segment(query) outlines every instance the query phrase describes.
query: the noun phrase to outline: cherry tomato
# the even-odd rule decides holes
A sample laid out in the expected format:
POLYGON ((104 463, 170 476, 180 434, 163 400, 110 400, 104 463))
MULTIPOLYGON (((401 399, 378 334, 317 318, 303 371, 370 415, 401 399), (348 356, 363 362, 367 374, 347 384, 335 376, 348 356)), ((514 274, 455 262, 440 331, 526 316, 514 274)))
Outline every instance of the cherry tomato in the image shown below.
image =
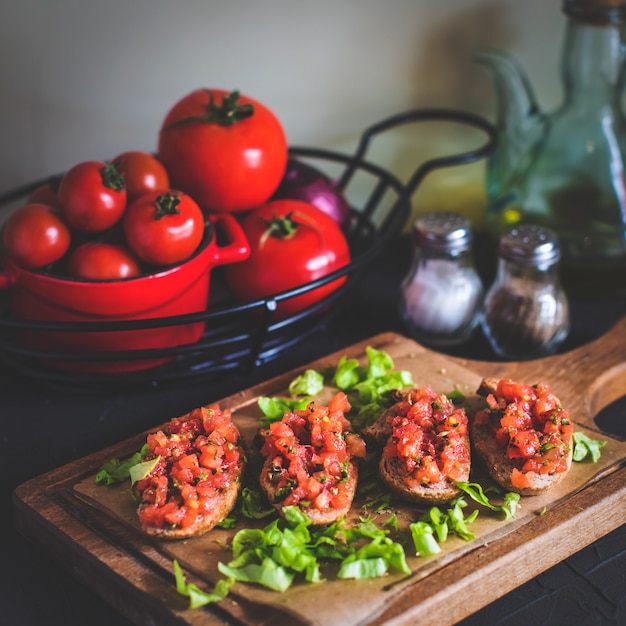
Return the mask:
POLYGON ((102 242, 87 242, 78 246, 71 254, 68 260, 67 269, 69 276, 93 280, 111 280, 128 278, 140 275, 141 271, 140 266, 129 250, 121 245, 102 242))
POLYGON ((77 230, 89 233, 101 232, 111 227, 119 221, 123 214, 127 203, 127 196, 123 177, 114 164, 109 164, 99 161, 84 161, 74 166, 65 173, 59 185, 58 194, 59 207, 63 216, 70 225, 77 230))
POLYGON ((31 203, 20 208, 10 215, 4 226, 3 233, 3 245, 8 256, 17 264, 26 268, 41 268, 62 258, 69 247, 71 238, 69 229, 56 210, 48 205, 40 203, 31 203))
POLYGON ((130 203, 143 194, 153 191, 164 191, 170 188, 169 176, 165 168, 158 158, 148 152, 136 150, 124 152, 113 159, 112 163, 116 165, 118 170, 123 174, 127 193, 127 202, 130 203))
POLYGON ((172 186, 190 194, 204 210, 217 212, 240 211, 255 207, 267 201, 278 187, 286 168, 287 158, 287 141, 282 125, 273 112, 259 102, 235 92, 200 89, 191 93, 176 103, 165 117, 159 136, 158 153, 170 176, 172 186))
POLYGON ((171 190, 166 192, 158 191, 143 195, 132 203, 127 209, 123 222, 123 228, 127 243, 137 256, 148 263, 156 265, 168 265, 178 263, 190 257, 201 243, 205 229, 204 215, 195 201, 188 195, 182 192, 171 190))
MULTIPOLYGON (((242 227, 251 248, 250 256, 246 261, 228 266, 226 272, 228 284, 236 298, 241 301, 250 301, 298 287, 324 276, 350 263, 350 251, 344 235, 339 225, 330 217, 312 205, 303 201, 282 199, 269 202, 247 214, 242 221, 242 227)), ((277 312, 282 316, 291 315, 313 304, 334 291, 346 280, 344 276, 327 284, 279 303, 277 312)))

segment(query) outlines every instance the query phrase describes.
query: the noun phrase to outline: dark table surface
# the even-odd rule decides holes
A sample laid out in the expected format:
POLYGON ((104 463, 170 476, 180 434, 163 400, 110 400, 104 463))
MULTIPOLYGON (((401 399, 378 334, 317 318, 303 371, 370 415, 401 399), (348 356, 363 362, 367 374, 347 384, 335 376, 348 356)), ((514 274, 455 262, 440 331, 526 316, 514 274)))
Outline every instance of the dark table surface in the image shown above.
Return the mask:
MULTIPOLYGON (((12 491, 24 481, 162 423, 195 407, 224 397, 239 390, 381 332, 390 331, 406 333, 396 311, 399 280, 408 267, 409 244, 404 240, 390 247, 370 269, 366 288, 360 288, 344 311, 313 338, 282 357, 245 376, 235 373, 219 380, 199 380, 121 390, 78 393, 52 387, 17 373, 10 364, 0 365, 0 494, 3 514, 0 518, 0 624, 18 626, 127 625, 128 620, 100 599, 96 593, 16 532, 10 515, 12 491)), ((626 624, 626 524, 463 621, 464 626, 483 624, 626 624)), ((626 298, 572 301, 572 331, 562 350, 578 346, 606 332, 626 311, 626 298)), ((479 330, 468 344, 449 353, 476 359, 495 360, 479 330)), ((626 438, 626 404, 619 400, 610 419, 620 432, 611 433, 626 438)))

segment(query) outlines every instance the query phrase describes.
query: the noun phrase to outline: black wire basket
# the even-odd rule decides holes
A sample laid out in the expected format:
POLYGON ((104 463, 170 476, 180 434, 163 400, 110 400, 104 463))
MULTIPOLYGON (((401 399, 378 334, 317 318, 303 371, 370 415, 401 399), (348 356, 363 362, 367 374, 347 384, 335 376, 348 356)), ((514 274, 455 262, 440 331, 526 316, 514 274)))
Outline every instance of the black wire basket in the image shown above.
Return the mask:
MULTIPOLYGON (((303 147, 290 147, 290 156, 309 163, 332 178, 351 204, 351 214, 346 233, 351 253, 350 264, 320 279, 297 288, 244 304, 232 303, 218 271, 211 281, 211 304, 204 312, 142 320, 74 323, 25 321, 12 318, 7 293, 0 294, 0 359, 7 367, 28 377, 53 385, 83 391, 93 388, 187 380, 199 377, 212 378, 231 372, 245 375, 280 357, 302 343, 310 340, 336 316, 346 304, 368 266, 404 228, 411 213, 411 199, 423 178, 432 170, 476 161, 490 154, 496 144, 496 132, 492 125, 479 116, 465 112, 437 109, 420 109, 394 115, 366 129, 361 136, 355 154, 349 155, 323 149, 303 147), (190 345, 151 349, 88 353, 89 361, 120 361, 170 358, 166 364, 144 370, 93 374, 66 370, 57 363, 85 360, 85 352, 53 352, 24 347, 16 338, 16 334, 41 331, 78 332, 102 332, 156 328, 205 321, 206 328, 200 340, 190 345), (405 184, 383 167, 364 159, 372 140, 382 132, 413 122, 448 122, 464 124, 482 130, 487 136, 485 143, 473 150, 426 161, 417 168, 405 184), (283 319, 276 317, 277 304, 340 278, 346 278, 340 287, 307 309, 283 319)), ((51 177, 11 191, 0 197, 0 208, 24 197, 51 177)))

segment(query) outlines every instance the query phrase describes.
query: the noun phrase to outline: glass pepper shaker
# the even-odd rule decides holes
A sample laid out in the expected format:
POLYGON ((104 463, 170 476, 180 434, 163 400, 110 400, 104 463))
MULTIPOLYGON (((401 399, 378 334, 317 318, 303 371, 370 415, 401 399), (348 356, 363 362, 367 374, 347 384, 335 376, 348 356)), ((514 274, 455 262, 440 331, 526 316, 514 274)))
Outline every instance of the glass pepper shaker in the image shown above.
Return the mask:
POLYGON ((478 323, 484 294, 482 282, 474 266, 471 253, 472 233, 469 221, 453 212, 429 212, 416 220, 413 226, 414 245, 412 267, 401 284, 400 313, 412 336, 422 344, 435 346, 457 345, 468 339, 478 323))
POLYGON ((550 229, 533 225, 521 225, 513 228, 502 237, 500 243, 497 275, 494 282, 487 292, 481 322, 484 333, 496 354, 509 360, 522 360, 553 354, 569 333, 569 309, 567 299, 559 278, 559 262, 561 254, 558 239, 550 229))

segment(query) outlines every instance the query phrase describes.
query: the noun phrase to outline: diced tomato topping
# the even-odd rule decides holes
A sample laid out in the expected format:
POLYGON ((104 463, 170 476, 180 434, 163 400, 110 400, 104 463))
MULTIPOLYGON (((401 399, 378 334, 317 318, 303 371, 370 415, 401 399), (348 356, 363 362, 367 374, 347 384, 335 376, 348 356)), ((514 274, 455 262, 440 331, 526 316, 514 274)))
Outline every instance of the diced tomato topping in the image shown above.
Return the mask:
POLYGON ((539 396, 535 405, 535 411, 537 416, 541 416, 549 414, 557 408, 557 405, 555 396, 549 392, 544 395, 539 396))
POLYGON ((539 433, 532 428, 527 430, 512 430, 509 434, 509 442, 507 452, 508 458, 528 458, 536 454, 539 449, 540 445, 539 433))
POLYGON ((328 404, 328 409, 330 413, 341 412, 342 416, 350 410, 351 408, 347 395, 343 392, 338 392, 331 398, 328 404))
POLYGON ((405 481, 410 487, 441 482, 445 477, 439 468, 435 460, 429 456, 424 456, 414 470, 403 477, 405 481))
POLYGON ((265 432, 261 453, 273 462, 267 466, 268 475, 275 487, 277 495, 285 506, 297 504, 304 508, 310 507, 322 511, 338 507, 339 502, 345 502, 345 497, 352 498, 352 494, 345 494, 340 498, 347 475, 348 467, 354 456, 365 457, 365 444, 361 437, 350 431, 350 424, 343 413, 351 408, 346 395, 339 391, 326 406, 311 402, 306 409, 286 412, 280 421, 273 422, 265 432))
POLYGON ((333 495, 331 499, 330 506, 335 509, 345 509, 349 507, 351 503, 352 499, 351 495, 347 493, 344 489, 339 489, 337 493, 333 495))
POLYGON ((495 430, 494 434, 496 441, 500 447, 505 447, 508 445, 510 434, 510 429, 501 427, 495 430))
POLYGON ((339 437, 334 433, 326 431, 322 436, 323 443, 322 448, 329 451, 335 451, 337 452, 346 450, 345 440, 341 437, 339 437))
POLYGON ((332 497, 333 497, 329 490, 323 490, 316 495, 315 494, 313 501, 313 505, 316 509, 321 511, 325 511, 329 509, 331 505, 332 497))
POLYGON ((366 445, 363 439, 359 436, 352 433, 348 433, 345 437, 346 449, 348 453, 351 457, 364 458, 366 457, 366 445))
POLYGON ((200 449, 199 465, 208 469, 217 469, 221 467, 224 461, 225 454, 224 453, 224 449, 220 446, 213 444, 207 444, 200 449))
POLYGON ((533 427, 533 421, 529 404, 525 402, 511 402, 506 408, 502 417, 500 420, 500 424, 503 428, 514 429, 528 429, 533 427))
POLYGON ((499 446, 506 447, 507 458, 524 460, 520 468, 513 471, 512 481, 514 486, 521 489, 532 486, 528 474, 550 474, 566 471, 568 467, 568 457, 573 441, 573 427, 567 411, 561 407, 547 384, 541 382, 533 387, 516 383, 509 379, 498 381, 496 394, 489 394, 486 399, 487 407, 476 414, 477 424, 490 424, 499 446))
POLYGON ((518 489, 524 489, 532 487, 530 472, 522 472, 516 468, 512 469, 511 482, 514 487, 518 489))
POLYGON ((532 386, 516 383, 508 378, 498 381, 497 388, 497 396, 505 399, 507 403, 519 401, 530 402, 536 402, 536 393, 532 386))
POLYGON ((243 452, 239 444, 239 431, 232 421, 231 410, 222 410, 216 404, 195 409, 187 415, 171 420, 166 427, 147 436, 147 443, 150 450, 147 459, 161 458, 149 476, 136 482, 133 488, 141 500, 140 517, 142 524, 156 528, 187 527, 193 524, 199 515, 210 512, 215 498, 233 480, 232 471, 243 459, 243 452))
POLYGON ((184 505, 180 506, 174 501, 169 501, 163 508, 162 514, 164 521, 173 526, 181 526, 187 514, 187 509, 184 505))
POLYGON ((466 471, 470 458, 470 451, 464 444, 459 441, 452 441, 441 451, 441 470, 442 474, 451 480, 459 480, 466 476, 466 471))
POLYGON ((506 401, 503 399, 498 399, 491 393, 486 396, 486 402, 489 408, 493 410, 500 409, 504 409, 506 406, 506 401))
POLYGON ((396 414, 391 419, 392 433, 382 453, 388 457, 396 458, 403 463, 407 485, 417 485, 440 482, 447 479, 455 480, 466 474, 469 458, 469 450, 466 443, 468 420, 464 409, 458 408, 443 394, 439 395, 430 386, 409 391, 406 399, 395 404, 392 412, 396 414))

